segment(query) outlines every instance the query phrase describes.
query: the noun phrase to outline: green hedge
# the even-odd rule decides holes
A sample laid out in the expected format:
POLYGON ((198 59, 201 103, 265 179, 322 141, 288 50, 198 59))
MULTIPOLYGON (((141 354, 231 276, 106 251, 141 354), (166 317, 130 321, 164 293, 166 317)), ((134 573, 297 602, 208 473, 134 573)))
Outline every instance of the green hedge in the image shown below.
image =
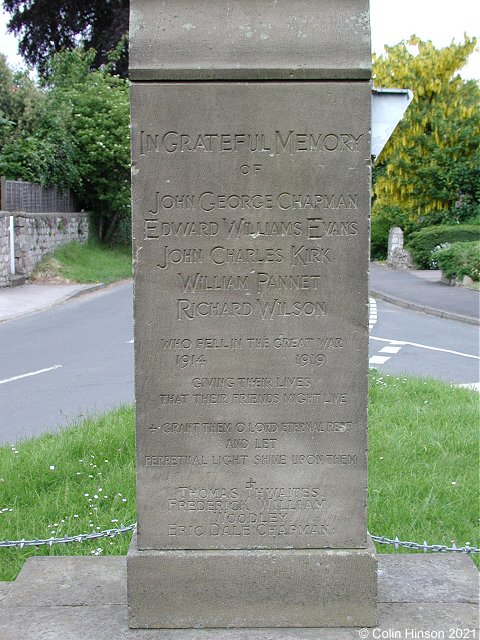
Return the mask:
POLYGON ((400 227, 403 231, 406 238, 412 229, 412 223, 409 216, 409 212, 398 206, 390 205, 380 205, 376 201, 372 206, 371 229, 371 260, 381 260, 387 258, 389 230, 393 227, 400 227))
POLYGON ((432 261, 443 273, 448 278, 461 280, 464 276, 468 276, 477 281, 479 280, 480 268, 480 241, 472 242, 460 242, 454 243, 447 247, 434 251, 432 255, 432 261))
POLYGON ((480 240, 480 225, 461 225, 442 225, 427 227, 415 232, 411 234, 406 247, 410 252, 413 260, 419 268, 430 269, 431 252, 437 247, 446 244, 452 244, 458 242, 468 242, 480 240))
POLYGON ((370 239, 371 245, 371 260, 382 260, 387 257, 388 249, 388 237, 391 224, 389 220, 383 217, 372 217, 371 222, 371 235, 370 239))

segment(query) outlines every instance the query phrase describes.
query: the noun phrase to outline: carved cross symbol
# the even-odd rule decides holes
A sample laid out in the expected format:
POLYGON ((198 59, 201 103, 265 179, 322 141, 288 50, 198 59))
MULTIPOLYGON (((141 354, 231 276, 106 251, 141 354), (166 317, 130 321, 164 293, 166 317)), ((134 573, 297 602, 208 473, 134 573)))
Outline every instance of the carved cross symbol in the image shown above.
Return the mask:
POLYGON ((246 485, 246 488, 253 488, 256 483, 251 477, 250 477, 246 485))

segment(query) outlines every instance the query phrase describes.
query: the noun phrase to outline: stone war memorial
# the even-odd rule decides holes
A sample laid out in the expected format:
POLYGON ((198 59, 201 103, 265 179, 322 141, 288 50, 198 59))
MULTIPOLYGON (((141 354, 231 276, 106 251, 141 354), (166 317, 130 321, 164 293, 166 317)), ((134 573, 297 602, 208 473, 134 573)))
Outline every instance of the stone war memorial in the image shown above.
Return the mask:
POLYGON ((159 3, 133 0, 131 12, 132 150, 132 197, 134 222, 137 481, 138 530, 127 559, 130 626, 136 628, 244 627, 362 627, 376 625, 376 555, 366 529, 367 452, 368 270, 370 187, 371 62, 368 0, 269 2, 230 1, 159 3))
MULTIPOLYGON (((478 638, 478 571, 465 553, 375 554, 366 521, 367 469, 368 266, 371 138, 371 65, 368 0, 131 0, 132 186, 135 336, 137 529, 126 556, 30 556, 14 582, 0 582, 0 640, 352 640, 360 638, 478 638)), ((378 154, 382 141, 377 128, 372 149, 378 154)))

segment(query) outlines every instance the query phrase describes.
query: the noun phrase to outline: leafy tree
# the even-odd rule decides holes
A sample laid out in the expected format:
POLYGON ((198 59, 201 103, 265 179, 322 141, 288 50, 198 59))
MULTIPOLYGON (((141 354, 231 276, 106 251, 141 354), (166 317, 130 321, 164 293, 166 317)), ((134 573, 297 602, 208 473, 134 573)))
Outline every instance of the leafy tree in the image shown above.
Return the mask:
POLYGON ((128 32, 129 8, 129 0, 77 0, 73 2, 69 0, 3 0, 3 9, 12 15, 8 27, 10 31, 20 36, 19 50, 29 65, 36 66, 40 74, 44 75, 48 65, 48 60, 51 55, 60 51, 73 49, 80 44, 86 48, 96 49, 96 54, 92 63, 96 69, 108 61, 108 54, 121 43, 121 54, 115 63, 115 72, 123 77, 127 76, 128 67, 127 46, 125 36, 128 32))
POLYGON ((129 86, 127 81, 111 74, 107 66, 91 72, 95 51, 86 52, 79 48, 53 56, 49 63, 47 77, 42 88, 44 99, 42 111, 33 130, 20 129, 0 148, 0 172, 8 177, 71 188, 76 193, 81 207, 89 211, 100 239, 105 242, 119 241, 119 231, 123 229, 123 240, 129 239, 130 195, 129 86))
POLYGON ((108 242, 112 240, 122 224, 129 226, 130 212, 130 147, 129 124, 129 86, 127 81, 111 74, 107 67, 94 71, 90 70, 95 51, 84 52, 81 48, 53 56, 48 72, 48 103, 52 111, 62 122, 66 138, 72 144, 76 176, 72 176, 72 186, 84 207, 91 212, 101 240, 108 242))
POLYGON ((43 95, 25 73, 14 73, 7 64, 5 55, 0 54, 0 148, 18 131, 31 131, 39 117, 43 103, 43 95))
POLYGON ((476 43, 476 39, 465 36, 463 44, 453 44, 437 50, 430 41, 424 42, 413 35, 407 42, 386 48, 386 55, 374 56, 373 66, 375 86, 389 88, 408 88, 414 91, 414 99, 402 121, 380 155, 374 171, 374 192, 378 211, 387 206, 398 205, 403 209, 408 219, 421 225, 463 220, 472 217, 480 202, 480 89, 477 81, 463 81, 457 73, 465 64, 476 43))

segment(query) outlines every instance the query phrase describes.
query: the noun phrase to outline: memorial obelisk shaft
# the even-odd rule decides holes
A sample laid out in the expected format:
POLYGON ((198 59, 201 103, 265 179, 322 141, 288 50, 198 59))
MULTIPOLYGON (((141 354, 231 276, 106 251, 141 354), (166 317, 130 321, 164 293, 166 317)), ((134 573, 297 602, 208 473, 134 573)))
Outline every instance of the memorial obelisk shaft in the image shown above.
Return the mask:
POLYGON ((138 532, 128 556, 130 626, 167 628, 206 627, 369 626, 376 621, 376 558, 366 530, 367 451, 368 263, 370 191, 370 50, 367 0, 287 3, 232 1, 162 3, 132 0, 131 17, 132 145, 132 192, 135 277, 135 313, 137 477, 138 532))

